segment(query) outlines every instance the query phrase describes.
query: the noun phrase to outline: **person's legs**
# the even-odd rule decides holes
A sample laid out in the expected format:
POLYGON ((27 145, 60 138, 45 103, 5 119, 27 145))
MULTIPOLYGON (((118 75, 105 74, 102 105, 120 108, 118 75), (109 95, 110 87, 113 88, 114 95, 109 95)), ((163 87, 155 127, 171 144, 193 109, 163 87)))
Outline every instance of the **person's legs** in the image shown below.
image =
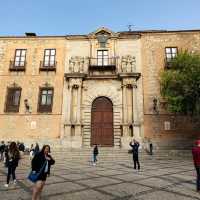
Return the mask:
POLYGON ((137 154, 135 155, 134 156, 134 168, 135 170, 137 165, 138 171, 140 169, 140 165, 138 157, 138 154, 137 154))
POLYGON ((40 198, 41 193, 44 185, 44 183, 42 182, 45 182, 40 180, 36 182, 33 188, 32 200, 39 200, 40 198))
POLYGON ((138 170, 140 170, 140 166, 139 159, 138 157, 137 160, 138 170))
POLYGON ((39 190, 37 200, 40 200, 42 191, 45 184, 45 181, 41 181, 41 186, 39 190))
POLYGON ((98 155, 94 154, 94 160, 95 164, 97 160, 96 157, 98 155))
POLYGON ((197 182, 196 183, 197 187, 197 191, 200 191, 200 166, 196 166, 197 178, 197 182))
POLYGON ((11 169, 11 170, 13 181, 16 181, 16 175, 15 174, 16 166, 12 166, 11 169))
POLYGON ((134 154, 133 156, 134 168, 135 170, 136 168, 136 158, 134 154))
POLYGON ((11 174, 12 170, 12 167, 10 166, 8 166, 8 170, 7 179, 7 184, 9 184, 11 174))

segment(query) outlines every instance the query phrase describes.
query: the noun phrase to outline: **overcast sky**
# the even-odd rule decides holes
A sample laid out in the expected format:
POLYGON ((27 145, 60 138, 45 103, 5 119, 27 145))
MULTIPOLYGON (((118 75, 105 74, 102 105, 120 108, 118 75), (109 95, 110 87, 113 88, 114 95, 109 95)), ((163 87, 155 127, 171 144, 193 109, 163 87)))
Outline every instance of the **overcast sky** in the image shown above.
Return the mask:
POLYGON ((24 35, 25 32, 34 32, 40 35, 55 35, 78 34, 87 34, 103 26, 115 31, 128 31, 128 25, 133 25, 131 30, 162 29, 172 30, 193 29, 200 29, 200 0, 0 0, 0 35, 24 35))

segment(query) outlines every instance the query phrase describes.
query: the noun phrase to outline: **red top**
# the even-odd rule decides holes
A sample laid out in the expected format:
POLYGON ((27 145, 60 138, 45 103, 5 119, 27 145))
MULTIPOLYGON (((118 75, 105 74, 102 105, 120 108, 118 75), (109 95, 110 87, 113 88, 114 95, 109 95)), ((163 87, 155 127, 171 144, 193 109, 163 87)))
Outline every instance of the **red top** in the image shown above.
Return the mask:
POLYGON ((196 166, 200 166, 200 147, 193 147, 192 150, 193 158, 195 167, 196 166))

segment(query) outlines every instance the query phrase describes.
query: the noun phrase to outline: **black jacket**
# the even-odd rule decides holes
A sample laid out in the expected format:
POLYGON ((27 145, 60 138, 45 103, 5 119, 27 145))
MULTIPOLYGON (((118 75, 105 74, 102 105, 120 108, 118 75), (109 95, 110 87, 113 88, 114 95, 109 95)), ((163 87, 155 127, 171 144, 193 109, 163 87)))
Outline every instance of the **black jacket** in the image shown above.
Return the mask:
POLYGON ((132 145, 131 141, 129 145, 132 147, 132 151, 133 155, 138 155, 138 149, 140 145, 138 142, 136 142, 133 144, 132 145))
POLYGON ((99 154, 98 149, 98 148, 99 147, 95 146, 93 152, 93 154, 98 155, 99 154))
POLYGON ((18 164, 20 157, 19 151, 17 150, 12 153, 11 154, 9 150, 5 151, 6 164, 5 162, 6 167, 13 166, 13 167, 17 167, 18 165, 18 164))
MULTIPOLYGON (((40 153, 36 154, 32 160, 32 171, 34 171, 39 172, 43 165, 44 165, 45 161, 46 161, 45 156, 43 153, 40 153)), ((50 174, 50 170, 51 164, 52 166, 55 162, 55 160, 53 160, 53 158, 49 155, 47 156, 51 159, 49 160, 48 161, 48 170, 47 174, 50 174)))

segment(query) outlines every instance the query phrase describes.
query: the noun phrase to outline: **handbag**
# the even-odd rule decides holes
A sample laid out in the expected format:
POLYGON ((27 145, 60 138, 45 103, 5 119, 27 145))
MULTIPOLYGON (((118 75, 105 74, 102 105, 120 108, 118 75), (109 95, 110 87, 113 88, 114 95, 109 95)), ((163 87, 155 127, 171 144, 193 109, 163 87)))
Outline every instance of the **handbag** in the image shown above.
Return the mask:
POLYGON ((39 172, 31 171, 28 176, 27 179, 34 183, 37 182, 37 181, 45 166, 47 161, 45 161, 45 162, 41 168, 39 172))

